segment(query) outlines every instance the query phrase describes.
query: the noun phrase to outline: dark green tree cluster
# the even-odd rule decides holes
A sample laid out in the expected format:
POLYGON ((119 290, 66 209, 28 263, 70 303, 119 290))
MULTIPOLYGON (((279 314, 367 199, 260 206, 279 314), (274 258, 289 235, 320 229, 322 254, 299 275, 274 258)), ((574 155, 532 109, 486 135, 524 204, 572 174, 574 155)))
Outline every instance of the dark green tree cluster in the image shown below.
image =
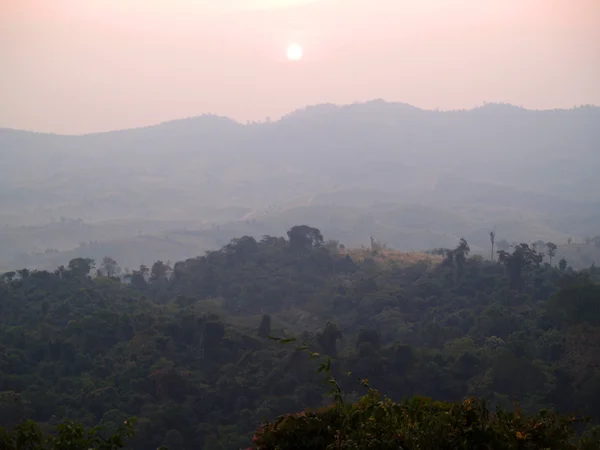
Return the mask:
POLYGON ((125 448, 127 441, 134 435, 134 419, 123 422, 114 432, 108 434, 99 427, 87 428, 80 424, 69 420, 64 421, 57 425, 55 430, 50 433, 45 433, 36 422, 28 420, 16 426, 9 432, 4 429, 0 428, 0 449, 5 450, 115 450, 125 448))
POLYGON ((235 449, 248 447, 257 424, 294 411, 328 405, 309 354, 276 344, 269 336, 302 336, 313 352, 331 357, 330 370, 350 405, 359 399, 362 387, 355 377, 369 377, 375 387, 397 401, 418 395, 456 403, 475 396, 491 406, 510 410, 516 398, 526 416, 544 407, 591 417, 593 423, 600 421, 600 327, 598 273, 596 268, 578 272, 544 263, 536 249, 524 244, 498 252, 497 262, 471 255, 466 241, 436 257, 409 264, 401 262, 382 265, 374 258, 358 258, 338 245, 326 245, 319 230, 305 225, 292 228, 286 238, 265 236, 260 240, 247 236, 234 240, 219 250, 172 265, 160 261, 119 278, 118 263, 106 257, 96 272, 94 261, 79 258, 53 272, 22 270, 0 276, 0 426, 11 428, 30 418, 50 430, 66 418, 76 419, 84 425, 114 431, 129 417, 137 417, 136 434, 129 444, 134 449, 159 448, 235 449))

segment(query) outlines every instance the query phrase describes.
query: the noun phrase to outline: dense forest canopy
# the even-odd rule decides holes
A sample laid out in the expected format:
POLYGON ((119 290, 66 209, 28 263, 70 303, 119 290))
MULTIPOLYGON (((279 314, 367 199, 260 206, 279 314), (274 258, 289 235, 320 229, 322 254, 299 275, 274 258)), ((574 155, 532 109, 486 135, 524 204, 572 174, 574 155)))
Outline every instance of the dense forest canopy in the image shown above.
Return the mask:
MULTIPOLYGON (((172 264, 160 260, 126 273, 110 255, 98 261, 79 257, 53 271, 24 269, 0 275, 0 426, 37 436, 52 432, 67 417, 87 427, 101 426, 105 433, 129 437, 122 424, 136 416, 135 435, 126 445, 134 449, 167 447, 171 449, 318 448, 345 443, 343 448, 473 448, 485 441, 493 448, 599 448, 591 428, 600 421, 600 274, 594 265, 578 272, 554 254, 555 244, 524 243, 490 251, 487 258, 472 254, 469 242, 461 238, 454 246, 420 254, 398 253, 373 240, 370 249, 349 249, 325 237, 319 229, 304 224, 290 228, 286 236, 238 237, 218 250, 172 264), (320 366, 333 392, 329 398, 316 369, 320 366), (580 445, 574 436, 587 431, 580 445), (317 409, 294 416, 309 407, 317 409), (539 410, 556 410, 561 416, 539 410), (498 407, 508 412, 491 413, 498 407)), ((62 433, 76 433, 75 428, 62 429, 62 433)), ((490 232, 490 244, 498 245, 490 232)))

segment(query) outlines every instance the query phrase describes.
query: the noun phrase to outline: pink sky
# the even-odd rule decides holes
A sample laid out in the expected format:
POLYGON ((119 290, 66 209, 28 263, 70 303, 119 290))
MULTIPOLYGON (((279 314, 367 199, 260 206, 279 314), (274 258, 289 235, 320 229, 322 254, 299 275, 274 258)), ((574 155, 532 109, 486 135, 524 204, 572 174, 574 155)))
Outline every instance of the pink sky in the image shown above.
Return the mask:
POLYGON ((61 133, 82 133, 148 125, 177 118, 213 113, 244 121, 278 117, 302 106, 324 102, 349 103, 377 98, 405 102, 424 108, 469 108, 487 101, 503 101, 531 108, 571 107, 582 104, 600 104, 600 0, 161 0, 0 0, 0 126, 61 133), (304 47, 305 58, 296 64, 285 60, 285 49, 293 40, 304 47))

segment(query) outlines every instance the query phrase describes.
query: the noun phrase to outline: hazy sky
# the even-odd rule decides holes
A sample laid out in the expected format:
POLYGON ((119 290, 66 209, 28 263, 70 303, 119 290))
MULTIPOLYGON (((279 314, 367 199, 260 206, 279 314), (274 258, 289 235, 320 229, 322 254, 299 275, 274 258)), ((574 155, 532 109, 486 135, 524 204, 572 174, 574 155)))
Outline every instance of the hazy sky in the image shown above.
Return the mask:
POLYGON ((582 104, 600 104, 600 0, 85 0, 0 0, 0 126, 61 133, 81 133, 147 125, 172 119, 210 113, 229 116, 241 121, 274 118, 306 105, 325 102, 348 103, 378 98, 409 103, 419 107, 448 109, 472 107, 486 101, 502 101, 534 108, 569 107, 582 104), (304 48, 304 60, 292 63, 286 60, 286 47, 294 41, 304 48))

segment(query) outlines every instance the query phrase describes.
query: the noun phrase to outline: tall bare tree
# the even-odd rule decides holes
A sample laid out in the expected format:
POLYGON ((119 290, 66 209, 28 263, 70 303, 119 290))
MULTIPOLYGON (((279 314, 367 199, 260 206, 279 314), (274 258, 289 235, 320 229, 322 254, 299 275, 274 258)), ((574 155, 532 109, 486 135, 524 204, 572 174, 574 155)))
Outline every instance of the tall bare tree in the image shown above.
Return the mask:
POLYGON ((493 262, 494 258, 494 253, 495 237, 496 235, 494 231, 490 231, 489 236, 490 236, 491 248, 491 259, 493 262))
POLYGON ((556 253, 557 247, 557 245, 552 242, 548 242, 546 244, 549 260, 551 266, 552 264, 552 260, 556 253))

